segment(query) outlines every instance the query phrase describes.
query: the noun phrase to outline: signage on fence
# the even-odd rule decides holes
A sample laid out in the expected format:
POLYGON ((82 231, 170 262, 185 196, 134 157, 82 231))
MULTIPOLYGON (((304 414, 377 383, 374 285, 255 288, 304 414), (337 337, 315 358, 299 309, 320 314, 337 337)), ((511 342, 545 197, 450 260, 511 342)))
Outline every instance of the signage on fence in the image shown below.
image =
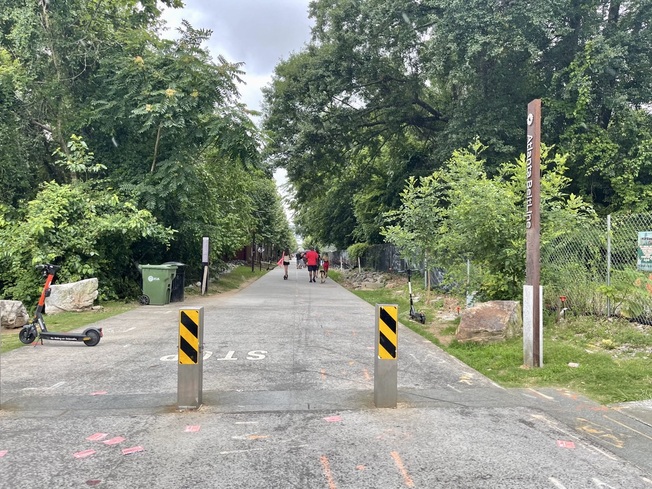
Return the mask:
POLYGON ((641 271, 652 271, 652 232, 638 232, 637 266, 637 269, 641 271))

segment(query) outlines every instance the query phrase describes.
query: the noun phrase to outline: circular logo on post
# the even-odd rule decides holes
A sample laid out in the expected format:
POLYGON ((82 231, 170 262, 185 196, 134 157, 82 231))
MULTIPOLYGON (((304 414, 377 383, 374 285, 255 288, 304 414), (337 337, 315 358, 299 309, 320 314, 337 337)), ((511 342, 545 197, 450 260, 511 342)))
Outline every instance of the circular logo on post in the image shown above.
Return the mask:
POLYGON ((529 113, 527 117, 527 125, 530 126, 533 124, 534 119, 534 115, 531 113, 529 113))

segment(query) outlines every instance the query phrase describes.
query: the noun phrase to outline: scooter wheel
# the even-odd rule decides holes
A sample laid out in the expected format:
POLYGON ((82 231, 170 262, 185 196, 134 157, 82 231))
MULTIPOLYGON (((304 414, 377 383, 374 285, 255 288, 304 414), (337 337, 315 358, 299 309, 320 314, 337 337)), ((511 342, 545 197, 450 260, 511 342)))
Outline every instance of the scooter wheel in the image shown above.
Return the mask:
POLYGON ((36 338, 36 332, 35 332, 33 327, 23 327, 19 333, 19 339, 22 343, 27 344, 29 344, 33 342, 36 338))
POLYGON ((83 340, 86 346, 87 346, 91 347, 96 345, 100 342, 101 336, 99 332, 95 329, 89 329, 84 332, 85 337, 86 335, 90 339, 85 339, 83 340))
POLYGON ((426 318, 425 314, 421 313, 419 313, 419 321, 421 324, 425 324, 426 320, 426 318))
POLYGON ((140 295, 139 301, 141 305, 149 305, 150 303, 150 298, 146 295, 142 295, 141 297, 140 295))

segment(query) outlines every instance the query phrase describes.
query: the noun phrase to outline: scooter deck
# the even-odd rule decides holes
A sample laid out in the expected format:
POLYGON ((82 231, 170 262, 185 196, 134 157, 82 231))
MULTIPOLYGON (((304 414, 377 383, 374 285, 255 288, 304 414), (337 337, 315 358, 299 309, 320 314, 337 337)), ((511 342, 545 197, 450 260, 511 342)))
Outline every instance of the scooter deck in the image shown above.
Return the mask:
MULTIPOLYGON (((86 334, 80 333, 60 333, 45 331, 40 332, 40 337, 47 340, 68 341, 86 341, 91 340, 91 337, 86 334)), ((103 336, 102 328, 98 328, 97 330, 102 338, 103 336)))
POLYGON ((43 339, 65 341, 80 341, 89 340, 90 338, 88 335, 72 333, 61 333, 45 332, 41 332, 40 337, 43 339))

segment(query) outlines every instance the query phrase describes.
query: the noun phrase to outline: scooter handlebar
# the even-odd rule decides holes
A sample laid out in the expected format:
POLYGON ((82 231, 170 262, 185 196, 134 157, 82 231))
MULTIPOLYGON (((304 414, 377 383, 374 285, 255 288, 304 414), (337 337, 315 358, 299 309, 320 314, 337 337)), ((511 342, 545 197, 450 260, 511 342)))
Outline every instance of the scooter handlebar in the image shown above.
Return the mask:
POLYGON ((35 267, 38 271, 42 271, 44 275, 51 274, 56 274, 56 272, 62 267, 57 265, 49 264, 40 264, 35 267))

